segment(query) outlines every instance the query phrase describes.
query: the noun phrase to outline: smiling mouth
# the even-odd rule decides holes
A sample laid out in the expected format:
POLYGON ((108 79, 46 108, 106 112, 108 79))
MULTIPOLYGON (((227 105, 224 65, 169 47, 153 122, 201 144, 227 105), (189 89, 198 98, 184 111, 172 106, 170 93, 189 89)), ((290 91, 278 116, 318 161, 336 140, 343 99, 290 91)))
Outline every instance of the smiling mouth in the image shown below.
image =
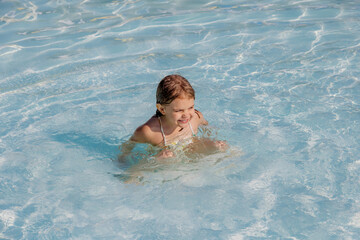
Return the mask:
POLYGON ((185 119, 187 120, 177 120, 181 123, 184 124, 188 123, 189 119, 185 119))

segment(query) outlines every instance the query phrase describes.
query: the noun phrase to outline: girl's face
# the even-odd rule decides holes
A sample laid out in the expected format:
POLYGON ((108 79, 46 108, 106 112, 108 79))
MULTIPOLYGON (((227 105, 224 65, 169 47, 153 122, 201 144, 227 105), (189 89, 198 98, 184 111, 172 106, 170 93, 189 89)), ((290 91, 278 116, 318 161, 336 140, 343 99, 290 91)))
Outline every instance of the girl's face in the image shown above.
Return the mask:
POLYGON ((185 96, 181 96, 172 101, 170 104, 162 105, 160 105, 160 112, 162 112, 165 117, 167 122, 170 124, 174 126, 178 126, 181 128, 183 128, 187 126, 190 120, 191 120, 195 113, 194 104, 194 99, 185 96))

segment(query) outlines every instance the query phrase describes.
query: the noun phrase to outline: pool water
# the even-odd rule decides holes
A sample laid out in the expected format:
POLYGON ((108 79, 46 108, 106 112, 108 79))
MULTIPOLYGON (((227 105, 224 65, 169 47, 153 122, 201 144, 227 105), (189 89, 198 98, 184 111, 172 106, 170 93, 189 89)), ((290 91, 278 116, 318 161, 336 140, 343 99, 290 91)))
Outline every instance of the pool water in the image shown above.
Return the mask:
POLYGON ((198 1, 178 0, 174 1, 52 0, 0 0, 0 239, 227 239, 231 240, 254 239, 357 239, 360 234, 360 72, 360 1, 314 0, 198 1), (117 162, 118 146, 128 139, 134 130, 155 112, 155 89, 161 78, 170 73, 180 73, 191 82, 196 91, 196 108, 202 112, 219 138, 226 140, 231 147, 228 152, 205 156, 195 161, 182 161, 163 165, 149 162, 136 170, 142 175, 139 183, 128 183, 119 177, 129 170, 117 162))

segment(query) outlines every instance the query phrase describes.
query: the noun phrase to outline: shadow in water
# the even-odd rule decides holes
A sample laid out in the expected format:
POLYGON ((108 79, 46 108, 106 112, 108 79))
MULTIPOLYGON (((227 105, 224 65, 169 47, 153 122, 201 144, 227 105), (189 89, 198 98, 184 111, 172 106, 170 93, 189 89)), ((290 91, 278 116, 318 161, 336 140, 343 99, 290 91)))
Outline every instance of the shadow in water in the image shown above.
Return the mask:
POLYGON ((55 134, 51 137, 56 141, 60 143, 64 143, 71 148, 80 148, 94 155, 100 155, 105 158, 114 159, 117 154, 119 154, 118 143, 113 140, 107 140, 103 139, 93 136, 78 132, 70 132, 66 133, 55 134))

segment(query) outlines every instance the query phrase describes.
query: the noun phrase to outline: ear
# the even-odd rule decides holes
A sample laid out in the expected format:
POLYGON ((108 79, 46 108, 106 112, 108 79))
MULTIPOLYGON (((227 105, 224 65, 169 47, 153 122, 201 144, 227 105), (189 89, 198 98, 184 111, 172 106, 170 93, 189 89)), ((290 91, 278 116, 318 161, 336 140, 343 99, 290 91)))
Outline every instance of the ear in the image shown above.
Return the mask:
POLYGON ((156 104, 156 108, 160 111, 161 114, 165 115, 165 110, 164 106, 160 104, 156 104))

